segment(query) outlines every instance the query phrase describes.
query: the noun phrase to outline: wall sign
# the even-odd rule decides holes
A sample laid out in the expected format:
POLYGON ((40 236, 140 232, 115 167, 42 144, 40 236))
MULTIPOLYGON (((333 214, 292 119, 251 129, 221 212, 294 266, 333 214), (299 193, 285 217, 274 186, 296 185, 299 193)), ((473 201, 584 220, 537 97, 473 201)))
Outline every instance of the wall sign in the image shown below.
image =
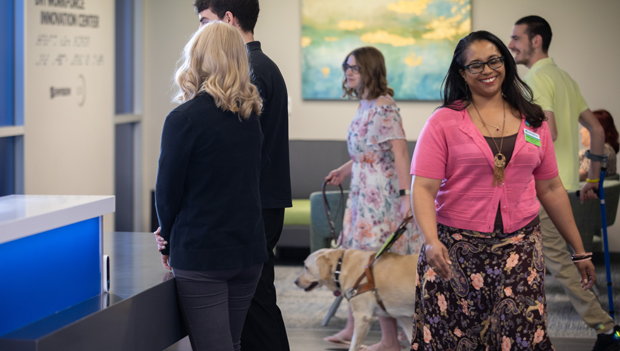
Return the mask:
POLYGON ((25 27, 24 32, 24 78, 25 100, 24 122, 26 131, 24 149, 25 193, 30 194, 104 195, 113 194, 113 179, 114 47, 114 0, 24 0, 25 27))

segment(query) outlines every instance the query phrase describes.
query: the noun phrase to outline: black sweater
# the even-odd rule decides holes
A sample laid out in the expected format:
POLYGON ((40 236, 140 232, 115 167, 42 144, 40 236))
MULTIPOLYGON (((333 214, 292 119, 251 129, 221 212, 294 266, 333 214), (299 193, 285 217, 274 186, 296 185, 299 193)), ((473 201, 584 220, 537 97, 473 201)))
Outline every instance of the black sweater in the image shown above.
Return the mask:
POLYGON ((170 254, 170 264, 173 268, 196 271, 229 269, 245 267, 265 262, 268 258, 262 217, 259 185, 261 165, 261 150, 263 137, 257 116, 253 114, 248 120, 244 120, 236 114, 219 109, 211 96, 203 92, 175 109, 167 116, 163 127, 161 149, 156 185, 156 207, 161 229, 161 236, 170 244, 161 254, 170 254))
POLYGON ((254 41, 246 44, 248 52, 250 67, 252 71, 252 80, 258 89, 264 104, 260 119, 262 130, 264 134, 264 141, 262 153, 263 167, 261 175, 260 186, 262 205, 264 209, 292 207, 291 196, 291 188, 289 158, 288 120, 288 98, 286 85, 281 73, 276 64, 262 52, 260 42, 254 41))

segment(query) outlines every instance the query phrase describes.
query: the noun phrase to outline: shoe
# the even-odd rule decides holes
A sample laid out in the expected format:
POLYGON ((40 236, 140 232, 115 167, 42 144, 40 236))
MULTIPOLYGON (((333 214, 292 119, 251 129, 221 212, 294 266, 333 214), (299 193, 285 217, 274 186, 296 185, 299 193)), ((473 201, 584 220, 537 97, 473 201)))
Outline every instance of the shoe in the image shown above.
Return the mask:
POLYGON ((594 347, 591 351, 620 351, 620 326, 615 325, 613 329, 615 331, 611 334, 598 334, 594 347))
MULTIPOLYGON (((349 346, 351 345, 351 341, 343 338, 339 335, 335 334, 324 338, 324 340, 330 343, 340 346, 349 346)), ((362 344, 361 346, 360 344, 360 348, 366 348, 367 346, 362 344)))

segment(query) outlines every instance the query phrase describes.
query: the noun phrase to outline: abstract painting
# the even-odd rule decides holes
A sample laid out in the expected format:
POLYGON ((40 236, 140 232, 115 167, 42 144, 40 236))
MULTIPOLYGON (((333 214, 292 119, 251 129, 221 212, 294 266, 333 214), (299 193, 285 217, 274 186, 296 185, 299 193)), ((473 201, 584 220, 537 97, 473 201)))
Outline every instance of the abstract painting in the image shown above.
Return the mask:
POLYGON ((304 99, 327 100, 341 99, 344 74, 342 64, 349 52, 361 46, 374 46, 382 52, 386 61, 389 86, 394 88, 396 100, 439 100, 441 83, 448 69, 454 49, 460 39, 471 31, 471 0, 302 0, 302 95, 304 99))

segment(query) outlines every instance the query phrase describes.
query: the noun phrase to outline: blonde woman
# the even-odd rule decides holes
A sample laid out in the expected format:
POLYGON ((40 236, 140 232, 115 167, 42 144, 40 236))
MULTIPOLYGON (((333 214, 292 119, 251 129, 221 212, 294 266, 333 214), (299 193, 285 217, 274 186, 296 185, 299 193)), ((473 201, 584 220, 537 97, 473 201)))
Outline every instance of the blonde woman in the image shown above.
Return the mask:
POLYGON ((161 250, 163 267, 174 270, 178 298, 194 350, 239 350, 242 327, 264 263, 268 259, 259 191, 262 135, 258 119, 262 105, 257 89, 250 81, 247 53, 242 36, 233 26, 220 22, 214 22, 199 29, 186 45, 176 77, 179 90, 174 100, 183 103, 168 115, 163 128, 161 150, 156 186, 156 205, 162 237, 170 244, 161 250))

